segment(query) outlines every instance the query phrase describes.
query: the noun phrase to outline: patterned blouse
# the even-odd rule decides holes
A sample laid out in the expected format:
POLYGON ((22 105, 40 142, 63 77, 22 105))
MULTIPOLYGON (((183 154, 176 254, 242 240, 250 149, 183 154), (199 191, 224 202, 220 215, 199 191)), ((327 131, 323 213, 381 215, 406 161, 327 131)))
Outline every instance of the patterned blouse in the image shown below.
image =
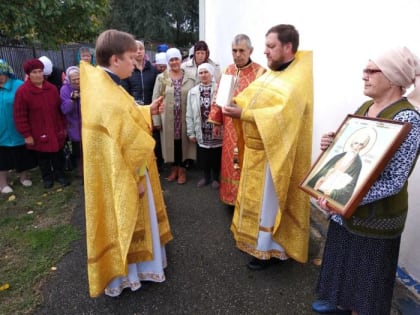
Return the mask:
POLYGON ((174 102, 175 100, 174 109, 174 139, 177 140, 181 139, 182 129, 182 118, 181 97, 181 92, 182 88, 183 74, 180 79, 176 80, 177 79, 172 79, 172 81, 174 89, 174 102))
MULTIPOLYGON (((420 145, 420 115, 418 112, 411 110, 403 110, 396 115, 392 120, 411 123, 412 128, 404 141, 401 145, 385 168, 364 197, 360 205, 368 204, 373 202, 393 195, 398 193, 408 178, 412 166, 417 156, 420 145)), ((343 221, 341 215, 335 214, 330 218, 343 226, 343 221)))

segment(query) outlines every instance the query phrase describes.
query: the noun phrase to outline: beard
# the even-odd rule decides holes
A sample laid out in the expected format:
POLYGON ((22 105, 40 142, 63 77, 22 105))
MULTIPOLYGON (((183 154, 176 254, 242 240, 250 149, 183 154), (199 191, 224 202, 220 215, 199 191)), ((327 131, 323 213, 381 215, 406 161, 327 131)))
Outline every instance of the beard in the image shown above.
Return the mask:
POLYGON ((286 62, 284 58, 281 58, 277 60, 269 59, 271 60, 267 60, 267 65, 270 69, 275 71, 276 70, 282 65, 286 62))

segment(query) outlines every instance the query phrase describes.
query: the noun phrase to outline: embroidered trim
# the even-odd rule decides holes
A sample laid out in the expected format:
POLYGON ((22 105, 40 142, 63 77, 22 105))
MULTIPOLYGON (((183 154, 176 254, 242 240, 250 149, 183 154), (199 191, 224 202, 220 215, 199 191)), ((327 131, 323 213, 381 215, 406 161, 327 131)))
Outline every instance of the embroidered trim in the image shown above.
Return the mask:
POLYGON ((237 242, 236 244, 237 248, 259 259, 263 260, 267 260, 271 258, 276 258, 282 260, 286 260, 290 258, 285 252, 281 252, 277 250, 263 251, 258 250, 254 247, 253 247, 248 244, 241 242, 237 242))

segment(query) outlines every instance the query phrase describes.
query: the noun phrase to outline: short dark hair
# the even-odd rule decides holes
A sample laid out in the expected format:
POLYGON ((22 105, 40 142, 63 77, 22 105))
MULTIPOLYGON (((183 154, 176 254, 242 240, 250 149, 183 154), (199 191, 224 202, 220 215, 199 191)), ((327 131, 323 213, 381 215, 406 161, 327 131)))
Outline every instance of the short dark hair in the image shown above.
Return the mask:
POLYGON ((202 41, 197 41, 194 46, 194 54, 198 51, 205 51, 206 53, 206 63, 209 57, 210 53, 208 46, 206 42, 201 40, 202 41))
POLYGON ((197 51, 201 50, 208 51, 209 51, 209 49, 207 43, 204 41, 197 41, 194 46, 194 52, 197 51))
POLYGON ((114 55, 118 56, 122 56, 126 52, 137 52, 137 45, 134 38, 131 34, 113 29, 104 31, 100 34, 96 41, 96 45, 95 49, 96 59, 97 64, 101 66, 110 66, 109 62, 110 58, 114 55))
POLYGON ((298 49, 299 43, 299 34, 295 27, 293 25, 287 24, 280 24, 270 28, 267 32, 266 35, 267 36, 271 33, 276 33, 277 35, 278 40, 283 44, 291 43, 292 45, 292 49, 293 53, 296 53, 298 49))

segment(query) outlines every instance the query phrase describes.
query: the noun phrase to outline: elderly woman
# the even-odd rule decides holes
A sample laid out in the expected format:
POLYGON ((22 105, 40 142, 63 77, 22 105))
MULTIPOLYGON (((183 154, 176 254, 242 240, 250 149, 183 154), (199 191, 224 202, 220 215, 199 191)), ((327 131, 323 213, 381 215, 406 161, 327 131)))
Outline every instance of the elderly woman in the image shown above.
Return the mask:
MULTIPOLYGON (((370 98, 355 113, 367 117, 388 119, 411 123, 411 130, 388 164, 366 194, 352 217, 346 219, 332 212, 324 198, 318 198, 318 205, 332 214, 325 247, 323 260, 317 287, 317 293, 320 299, 314 302, 312 307, 315 312, 323 313, 370 314, 390 314, 391 305, 401 237, 408 210, 407 180, 416 163, 420 145, 420 113, 414 108, 420 106, 420 60, 406 48, 397 48, 386 52, 376 58, 369 60, 363 72, 364 94, 370 98), (415 89, 407 98, 403 96, 405 92, 415 81, 415 89)), ((332 132, 322 136, 320 149, 325 150, 331 143, 334 136, 332 132)))
POLYGON ((186 175, 185 160, 190 159, 195 160, 196 156, 196 145, 187 139, 186 124, 186 107, 188 91, 195 85, 195 77, 181 69, 181 65, 182 57, 180 51, 176 48, 170 48, 166 53, 169 67, 166 71, 158 75, 155 84, 153 94, 153 101, 160 96, 164 96, 165 104, 165 110, 161 115, 153 117, 153 121, 154 127, 161 130, 161 140, 163 160, 167 163, 172 163, 171 171, 166 180, 173 181, 177 180, 178 185, 186 183, 186 175))
POLYGON ((197 187, 201 188, 211 183, 214 189, 219 189, 219 178, 221 162, 222 138, 220 135, 216 136, 213 132, 213 124, 208 121, 211 106, 214 92, 215 92, 216 84, 213 79, 214 67, 206 62, 198 66, 198 72, 200 83, 191 89, 188 94, 186 119, 187 127, 187 135, 190 141, 197 144, 197 157, 198 165, 204 170, 204 177, 197 182, 197 187))
POLYGON ((25 139, 17 132, 13 118, 13 105, 17 89, 23 84, 23 81, 15 78, 14 71, 5 61, 0 59, 0 189, 1 193, 12 193, 13 189, 8 185, 7 176, 9 170, 15 169, 19 176, 21 184, 26 187, 32 186, 32 182, 29 178, 28 170, 36 166, 36 160, 32 152, 25 149, 25 139))
POLYGON ((164 72, 167 68, 166 52, 160 52, 155 55, 155 67, 158 73, 158 74, 164 72))
POLYGON ((52 63, 51 59, 46 56, 42 56, 38 58, 44 65, 44 69, 43 71, 45 80, 55 85, 56 87, 59 92, 65 79, 65 74, 63 70, 52 63))
POLYGON ((94 49, 93 49, 89 47, 83 46, 79 48, 77 56, 77 60, 80 64, 80 61, 83 61, 89 63, 93 65, 95 63, 94 60, 94 49))
POLYGON ((43 71, 44 67, 43 63, 37 59, 32 59, 25 62, 23 66, 25 72, 29 78, 19 88, 16 93, 14 104, 14 118, 18 132, 24 137, 27 148, 34 151, 37 157, 45 189, 53 188, 54 178, 63 186, 69 185, 69 181, 64 177, 64 165, 62 155, 62 151, 66 138, 66 131, 65 118, 60 109, 61 101, 58 91, 55 86, 44 79, 43 71))
POLYGON ((76 170, 79 169, 81 162, 81 120, 80 97, 80 72, 78 66, 71 66, 66 71, 66 83, 62 87, 60 91, 61 105, 61 112, 65 115, 67 124, 67 133, 72 145, 72 162, 76 170))

